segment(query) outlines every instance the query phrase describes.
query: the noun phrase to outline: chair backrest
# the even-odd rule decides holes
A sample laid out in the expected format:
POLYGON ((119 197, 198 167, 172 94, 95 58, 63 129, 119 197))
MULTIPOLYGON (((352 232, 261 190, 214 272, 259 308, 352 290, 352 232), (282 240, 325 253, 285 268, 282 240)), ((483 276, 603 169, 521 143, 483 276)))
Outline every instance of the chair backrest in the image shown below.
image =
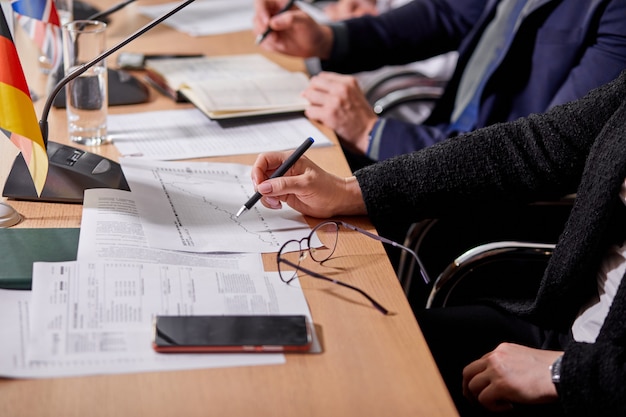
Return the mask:
POLYGON ((515 289, 511 284, 514 275, 532 275, 540 279, 547 260, 563 229, 572 205, 573 197, 558 201, 537 203, 519 207, 490 207, 478 213, 460 213, 454 216, 426 220, 413 224, 407 234, 404 244, 416 252, 430 277, 435 281, 427 287, 419 277, 419 270, 411 258, 402 253, 396 270, 406 295, 414 309, 458 303, 471 295, 488 295, 495 291, 498 282, 508 282, 511 287, 510 295, 527 294, 519 288, 515 289), (474 279, 471 274, 485 276, 480 279, 474 279), (459 295, 451 296, 446 294, 453 291, 459 295), (515 274, 510 271, 520 272, 515 274))
POLYGON ((500 241, 481 245, 474 247, 457 258, 437 277, 426 303, 426 308, 439 307, 462 304, 482 299, 498 298, 515 299, 525 299, 534 297, 537 288, 548 261, 554 250, 555 244, 536 243, 512 241, 500 241))

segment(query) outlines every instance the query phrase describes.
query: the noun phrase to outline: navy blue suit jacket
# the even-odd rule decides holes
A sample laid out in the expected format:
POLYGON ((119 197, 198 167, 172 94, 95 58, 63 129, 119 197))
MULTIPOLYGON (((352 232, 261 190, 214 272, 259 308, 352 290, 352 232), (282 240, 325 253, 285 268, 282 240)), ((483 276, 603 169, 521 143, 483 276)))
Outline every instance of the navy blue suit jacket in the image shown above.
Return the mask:
MULTIPOLYGON (((502 63, 489 79, 482 95, 476 128, 545 111, 553 106, 579 98, 592 89, 613 80, 626 66, 626 0, 529 0, 533 5, 523 19, 512 45, 502 63)), ((473 51, 486 26, 492 19, 499 0, 415 0, 402 7, 376 17, 368 16, 344 21, 344 27, 348 40, 348 51, 340 56, 336 53, 321 64, 324 70, 348 73, 378 68, 384 65, 404 64, 453 50, 459 50, 458 65, 444 93, 427 121, 420 125, 389 119, 385 123, 380 146, 380 160, 426 147, 456 134, 448 129, 460 78, 473 51)))

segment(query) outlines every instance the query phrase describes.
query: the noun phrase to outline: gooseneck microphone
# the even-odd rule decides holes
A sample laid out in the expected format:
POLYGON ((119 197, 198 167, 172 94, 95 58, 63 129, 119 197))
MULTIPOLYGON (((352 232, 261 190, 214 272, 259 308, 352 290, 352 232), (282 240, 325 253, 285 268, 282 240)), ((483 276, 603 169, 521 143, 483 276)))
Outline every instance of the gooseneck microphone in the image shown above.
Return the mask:
POLYGON ((125 190, 129 190, 128 184, 118 163, 103 157, 70 146, 48 141, 48 118, 54 99, 63 89, 70 82, 95 65, 196 0, 188 0, 161 16, 155 19, 136 31, 113 47, 107 50, 88 62, 77 67, 58 82, 49 95, 44 105, 39 123, 40 128, 49 159, 49 171, 42 193, 38 196, 22 155, 18 155, 7 178, 2 195, 11 199, 49 202, 74 203, 83 203, 84 189, 97 188, 109 188, 125 190))
POLYGON ((188 0, 156 19, 147 24, 123 40, 113 47, 105 51, 88 62, 77 67, 58 82, 49 95, 44 106, 39 124, 41 132, 43 136, 44 144, 47 144, 48 134, 48 124, 47 119, 54 100, 55 98, 68 83, 87 71, 90 68, 128 44, 185 7, 196 0, 188 0))

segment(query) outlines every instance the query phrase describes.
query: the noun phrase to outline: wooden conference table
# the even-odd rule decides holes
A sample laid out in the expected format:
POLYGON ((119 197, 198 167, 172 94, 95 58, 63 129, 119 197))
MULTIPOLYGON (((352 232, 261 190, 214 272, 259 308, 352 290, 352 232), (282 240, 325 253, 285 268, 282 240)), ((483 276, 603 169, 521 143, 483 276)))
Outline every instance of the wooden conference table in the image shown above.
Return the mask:
MULTIPOLYGON (((346 268, 342 279, 365 290, 393 312, 391 316, 383 316, 357 294, 330 283, 304 278, 303 283, 314 321, 319 329, 324 351, 320 354, 289 354, 285 365, 226 368, 30 380, 0 379, 0 416, 64 416, 151 416, 313 416, 457 416, 455 410, 392 268, 381 245, 357 233, 343 232, 333 265, 346 268)), ((123 50, 151 53, 202 53, 210 55, 263 52, 254 45, 253 33, 248 32, 193 38, 161 24, 123 50)), ((9 201, 26 219, 16 227, 79 227, 81 218, 81 205, 9 201)), ((112 16, 108 32, 110 46, 149 21, 138 13, 133 4, 112 16)), ((339 147, 335 146, 309 150, 306 155, 328 170, 343 175, 350 172, 339 147)), ((110 107, 110 113, 134 112, 178 108, 190 105, 174 103, 152 90, 150 102, 139 105, 110 107)), ((53 109, 50 119, 51 140, 67 143, 64 110, 53 109)), ((4 183, 16 152, 7 139, 0 142, 0 186, 4 183)), ((272 54, 266 55, 291 70, 303 70, 301 60, 272 54)), ((115 159, 119 157, 113 144, 85 149, 115 159)), ((252 163, 257 155, 240 155, 206 160, 252 163)), ((343 219, 373 231, 366 217, 343 219)), ((264 259, 267 270, 275 270, 275 255, 267 255, 264 259)), ((116 1, 94 0, 94 4, 104 9, 116 1)), ((308 218, 309 223, 314 226, 320 220, 308 218)), ((114 59, 108 59, 109 66, 114 66, 114 59)), ((324 130, 335 142, 334 134, 324 130)), ((315 269, 316 265, 307 263, 308 268, 315 269)))

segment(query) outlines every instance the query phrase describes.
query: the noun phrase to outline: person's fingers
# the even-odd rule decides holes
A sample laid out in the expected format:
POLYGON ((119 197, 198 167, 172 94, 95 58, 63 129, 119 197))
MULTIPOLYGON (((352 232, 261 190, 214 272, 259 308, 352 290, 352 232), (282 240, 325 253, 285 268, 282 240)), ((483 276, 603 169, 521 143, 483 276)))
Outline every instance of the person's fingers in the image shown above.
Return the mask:
POLYGON ((298 194, 309 185, 308 182, 302 180, 301 176, 284 176, 268 180, 258 185, 257 190, 264 195, 270 197, 283 197, 290 194, 298 194))
POLYGON ((310 78, 310 87, 318 89, 327 90, 332 89, 336 85, 342 82, 342 78, 349 77, 344 75, 331 72, 321 72, 310 78))
POLYGON ((329 91, 310 87, 302 92, 302 97, 306 99, 310 104, 320 106, 324 104, 329 97, 329 91))
POLYGON ((282 203, 279 198, 266 196, 261 199, 262 204, 266 207, 272 209, 281 209, 282 207, 282 203))
POLYGON ((282 31, 293 27, 294 21, 294 12, 287 11, 277 15, 272 16, 272 17, 269 21, 269 26, 272 30, 277 31, 282 31))
POLYGON ((258 155, 251 169, 251 177, 253 184, 257 185, 269 178, 272 174, 284 161, 288 157, 289 153, 285 152, 266 152, 258 155))

